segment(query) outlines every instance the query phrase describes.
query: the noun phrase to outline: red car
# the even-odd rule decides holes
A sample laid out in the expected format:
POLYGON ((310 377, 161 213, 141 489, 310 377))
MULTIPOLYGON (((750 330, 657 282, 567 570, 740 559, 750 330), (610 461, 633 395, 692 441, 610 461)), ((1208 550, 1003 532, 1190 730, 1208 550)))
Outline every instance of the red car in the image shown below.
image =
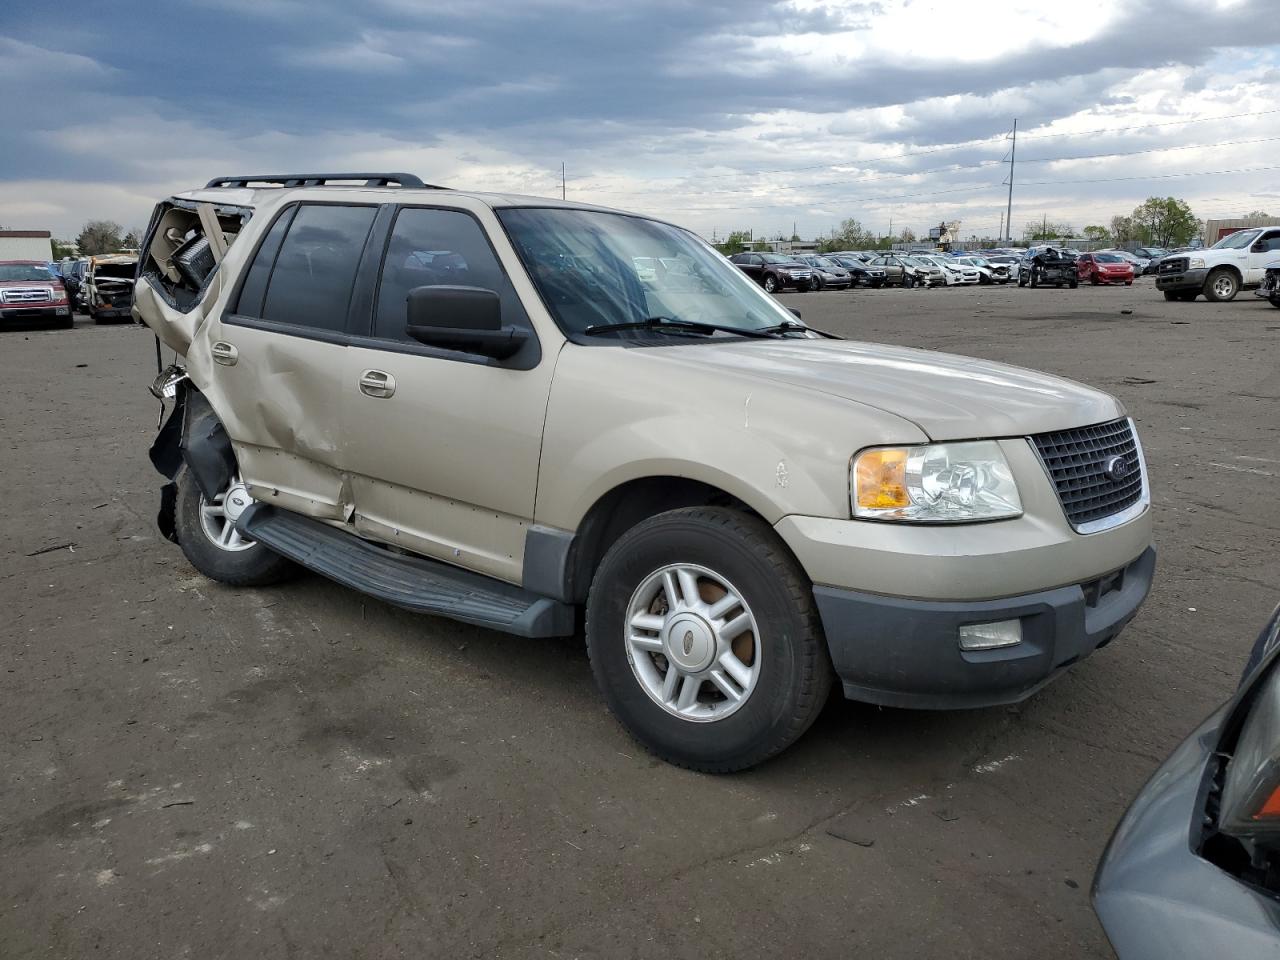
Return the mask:
POLYGON ((1104 253, 1086 253, 1079 256, 1077 263, 1078 278, 1082 281, 1088 281, 1093 284, 1108 283, 1123 283, 1131 286, 1135 277, 1133 265, 1114 254, 1104 253))
POLYGON ((47 262, 28 260, 0 261, 0 322, 9 321, 27 322, 43 319, 53 320, 56 327, 70 328, 73 324, 73 316, 67 293, 61 279, 52 272, 47 262))

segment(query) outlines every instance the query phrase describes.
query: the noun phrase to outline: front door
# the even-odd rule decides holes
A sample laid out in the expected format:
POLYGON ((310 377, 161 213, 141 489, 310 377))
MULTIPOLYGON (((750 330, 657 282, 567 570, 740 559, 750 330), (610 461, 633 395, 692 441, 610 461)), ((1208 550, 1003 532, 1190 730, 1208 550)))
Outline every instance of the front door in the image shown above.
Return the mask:
POLYGON ((345 458, 352 489, 357 533, 516 583, 520 583, 525 535, 532 520, 543 427, 555 357, 544 354, 532 326, 480 223, 468 211, 406 206, 395 215, 377 283, 368 336, 353 338, 347 350, 343 381, 345 458), (412 288, 429 285, 471 286, 499 292, 505 325, 516 326, 532 334, 519 353, 506 362, 424 346, 406 335, 406 296, 412 288))

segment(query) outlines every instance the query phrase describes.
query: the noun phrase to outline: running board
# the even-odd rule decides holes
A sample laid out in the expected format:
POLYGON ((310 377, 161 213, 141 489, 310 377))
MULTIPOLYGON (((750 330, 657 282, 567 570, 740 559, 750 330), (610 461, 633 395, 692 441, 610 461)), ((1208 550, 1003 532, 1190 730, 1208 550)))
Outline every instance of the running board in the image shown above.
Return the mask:
POLYGON ((239 532, 304 567, 355 590, 415 612, 432 614, 525 637, 569 636, 575 632, 575 607, 488 577, 424 558, 395 552, 318 521, 257 502, 246 509, 237 522, 239 532))

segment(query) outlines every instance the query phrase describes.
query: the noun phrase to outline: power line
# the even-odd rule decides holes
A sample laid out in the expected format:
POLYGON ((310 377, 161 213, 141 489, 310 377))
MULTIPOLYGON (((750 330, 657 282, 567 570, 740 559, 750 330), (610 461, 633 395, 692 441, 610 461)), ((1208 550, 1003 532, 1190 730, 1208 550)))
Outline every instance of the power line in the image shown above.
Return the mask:
POLYGON ((1212 144, 1195 144, 1161 147, 1156 147, 1132 151, 1122 151, 1070 157, 1038 158, 1024 159, 1023 163, 1042 163, 1101 159, 1130 156, 1153 153, 1197 149, 1211 149, 1219 147, 1234 145, 1245 145, 1280 141, 1280 137, 1267 137, 1254 139, 1231 141, 1222 141, 1212 144))
POLYGON ((1099 128, 1092 130, 1042 134, 1024 134, 1025 139, 1042 139, 1085 136, 1102 133, 1122 132, 1132 130, 1159 128, 1165 127, 1261 116, 1280 113, 1280 109, 1273 109, 1228 115, 1144 124, 1130 126, 1099 128))
MULTIPOLYGON (((760 169, 708 175, 685 174, 639 178, 646 181, 698 180, 702 181, 826 169, 863 166, 919 156, 977 148, 1008 138, 1008 134, 996 134, 982 138, 977 138, 956 144, 867 158, 844 160, 831 163, 760 169)), ((1024 139, 1044 139, 1070 137, 1082 137, 1097 134, 1122 132, 1279 114, 1280 108, 1227 115, 1087 130, 1048 134, 1019 134, 1024 139)), ((626 175, 613 175, 593 176, 588 174, 570 179, 595 181, 629 179, 626 175)))
POLYGON ((1024 181, 1022 186, 1061 185, 1103 183, 1157 180, 1193 177, 1263 172, 1280 170, 1280 164, 1262 167, 1229 169, 1212 171, 1201 171, 1143 176, 1088 179, 1039 181, 1024 181))

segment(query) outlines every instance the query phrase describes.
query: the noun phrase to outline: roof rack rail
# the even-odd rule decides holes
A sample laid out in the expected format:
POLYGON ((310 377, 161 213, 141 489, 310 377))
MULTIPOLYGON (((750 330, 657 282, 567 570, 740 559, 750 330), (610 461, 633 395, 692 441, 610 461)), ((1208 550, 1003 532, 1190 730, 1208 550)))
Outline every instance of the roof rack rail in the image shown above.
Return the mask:
POLYGON ((230 187, 247 187, 250 183, 275 184, 285 187, 325 186, 333 181, 365 181, 364 186, 369 187, 397 186, 407 188, 445 189, 432 184, 427 184, 412 174, 388 172, 377 172, 369 173, 360 172, 356 173, 310 173, 216 177, 208 182, 205 188, 230 187))

